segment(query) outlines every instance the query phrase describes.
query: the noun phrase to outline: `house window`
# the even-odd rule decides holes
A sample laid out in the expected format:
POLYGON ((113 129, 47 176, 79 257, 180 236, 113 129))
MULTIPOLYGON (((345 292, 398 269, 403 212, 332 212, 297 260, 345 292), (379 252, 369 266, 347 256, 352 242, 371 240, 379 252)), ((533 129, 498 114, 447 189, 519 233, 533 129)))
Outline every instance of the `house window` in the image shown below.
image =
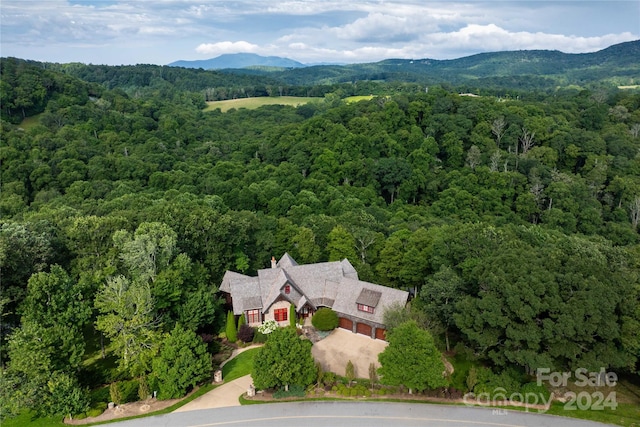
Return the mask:
POLYGON ((260 323, 260 315, 259 310, 255 309, 253 310, 247 310, 247 321, 249 324, 260 323))
POLYGON ((291 289, 290 285, 286 285, 284 288, 284 291, 286 295, 290 294, 291 290, 291 289))
POLYGON ((357 304, 357 307, 359 311, 361 311, 374 314, 374 307, 362 304, 357 304))
POLYGON ((288 309, 286 308, 283 308, 279 309, 275 309, 274 312, 274 317, 275 321, 280 322, 289 320, 288 319, 288 309))

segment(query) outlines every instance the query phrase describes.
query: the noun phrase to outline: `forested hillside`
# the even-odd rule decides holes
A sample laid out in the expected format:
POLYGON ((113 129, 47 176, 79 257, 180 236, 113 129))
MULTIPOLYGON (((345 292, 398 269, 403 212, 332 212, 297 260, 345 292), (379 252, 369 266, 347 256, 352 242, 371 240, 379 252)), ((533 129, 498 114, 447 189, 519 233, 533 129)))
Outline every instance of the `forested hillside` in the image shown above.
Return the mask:
MULTIPOLYGON (((170 378, 153 369, 166 363, 172 345, 193 348, 194 358, 200 357, 200 336, 217 335, 226 318, 216 289, 226 269, 252 274, 287 251, 300 263, 349 258, 363 280, 418 292, 412 306, 427 316, 439 340, 471 350, 489 366, 527 371, 543 365, 560 370, 583 367, 597 371, 603 366, 621 373, 637 374, 640 337, 640 93, 603 85, 591 90, 564 90, 506 99, 489 96, 461 96, 448 87, 362 82, 381 94, 368 101, 343 103, 344 88, 318 87, 325 100, 298 107, 266 106, 259 109, 203 112, 207 87, 231 87, 245 77, 193 70, 198 79, 170 81, 166 75, 186 76, 187 70, 151 66, 117 67, 55 66, 3 59, 0 93, 2 99, 0 225, 0 265, 2 277, 2 375, 0 381, 4 416, 26 406, 53 413, 76 413, 86 409, 86 388, 135 377, 168 394, 170 378), (116 371, 98 369, 86 360, 90 346, 101 340, 116 371), (61 70, 74 67, 80 79, 61 70), (36 115, 24 124, 15 118, 36 115)), ((192 378, 206 378, 210 372, 200 368, 192 378)), ((290 89, 307 93, 310 87, 290 89)))
POLYGON ((426 58, 406 59, 391 59, 373 63, 317 66, 276 71, 246 70, 231 70, 232 73, 242 72, 268 76, 291 85, 328 84, 363 81, 393 81, 414 82, 422 84, 451 84, 460 86, 464 85, 475 90, 492 90, 509 88, 542 91, 552 91, 562 86, 571 85, 581 85, 598 81, 619 85, 627 85, 638 84, 640 77, 640 65, 637 59, 640 55, 640 41, 632 41, 612 46, 597 52, 582 54, 568 54, 557 51, 541 50, 528 50, 484 53, 450 60, 438 60, 426 58))

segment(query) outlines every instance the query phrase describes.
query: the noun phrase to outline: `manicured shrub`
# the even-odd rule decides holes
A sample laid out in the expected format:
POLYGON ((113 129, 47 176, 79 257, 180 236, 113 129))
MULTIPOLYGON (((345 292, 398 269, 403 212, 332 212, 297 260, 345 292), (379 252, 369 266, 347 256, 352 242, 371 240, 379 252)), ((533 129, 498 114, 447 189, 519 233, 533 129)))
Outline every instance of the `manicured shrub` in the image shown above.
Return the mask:
POLYGON ((326 386, 330 386, 335 384, 336 382, 336 374, 332 372, 326 372, 324 373, 323 378, 323 384, 326 386))
POLYGON ((238 339, 246 343, 252 342, 254 338, 254 329, 248 325, 246 324, 242 324, 238 332, 238 339))
POLYGON ((111 401, 117 404, 122 404, 137 401, 138 399, 138 391, 139 385, 137 380, 129 380, 127 381, 121 381, 112 383, 109 388, 110 400, 111 401))
POLYGON ((258 331, 266 335, 269 335, 279 327, 278 323, 274 320, 267 320, 262 324, 258 327, 258 331))
POLYGON ((115 403, 116 404, 120 404, 124 403, 123 401, 122 394, 119 387, 117 382, 113 382, 112 384, 111 382, 109 389, 110 397, 110 401, 115 403))
POLYGON ((299 397, 304 398, 306 394, 304 387, 297 385, 291 385, 288 391, 286 391, 282 388, 273 393, 273 398, 278 399, 292 397, 299 397))
POLYGON ((211 354, 216 354, 220 352, 221 350, 221 343, 217 340, 212 340, 211 342, 207 343, 207 351, 211 354))
POLYGON ((265 343, 268 337, 268 335, 264 334, 257 328, 253 328, 254 330, 253 343, 265 343))
POLYGON ((225 328, 227 340, 232 343, 235 343, 237 340, 237 330, 236 326, 235 317, 232 311, 228 311, 227 317, 226 330, 225 328))
MULTIPOLYGON (((97 408, 92 408, 87 411, 86 414, 87 417, 96 417, 101 415, 104 411, 103 409, 97 408)), ((76 419, 78 419, 77 416, 76 419)))
POLYGON ((349 360, 346 365, 345 370, 345 376, 347 379, 349 383, 350 386, 351 384, 355 378, 356 374, 355 373, 355 368, 351 360, 349 360))
POLYGON ((149 398, 150 394, 149 385, 147 380, 145 377, 141 377, 139 380, 138 392, 138 396, 140 400, 144 400, 148 398, 149 398))
POLYGON ((313 315, 312 319, 312 323, 315 328, 321 331, 327 331, 335 329, 339 323, 339 319, 337 313, 331 309, 324 307, 326 308, 321 308, 313 315))
POLYGON ((138 394, 139 384, 137 380, 130 380, 128 381, 122 381, 118 383, 121 391, 122 399, 122 403, 134 402, 138 400, 138 394))
POLYGON ((238 319, 238 321, 237 330, 239 334, 239 332, 242 326, 246 324, 246 319, 244 315, 240 315, 238 319))
POLYGON ((289 308, 289 316, 290 326, 295 327, 296 327, 296 314, 295 307, 292 303, 289 308))
POLYGON ((95 406, 96 404, 105 403, 114 400, 110 400, 110 386, 105 386, 90 391, 90 405, 95 406))

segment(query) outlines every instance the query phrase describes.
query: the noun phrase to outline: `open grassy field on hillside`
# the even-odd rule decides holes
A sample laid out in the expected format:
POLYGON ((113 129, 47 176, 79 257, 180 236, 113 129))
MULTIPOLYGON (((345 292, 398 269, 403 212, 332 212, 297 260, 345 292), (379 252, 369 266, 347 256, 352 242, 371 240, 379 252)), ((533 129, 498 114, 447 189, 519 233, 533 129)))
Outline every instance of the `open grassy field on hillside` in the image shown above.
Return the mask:
POLYGON ((36 115, 24 118, 22 122, 20 123, 19 127, 20 127, 26 130, 38 124, 40 119, 41 114, 36 114, 36 115))
MULTIPOLYGON (((222 112, 226 112, 232 108, 237 109, 245 108, 248 109, 255 109, 265 105, 283 105, 298 106, 309 102, 322 100, 325 98, 319 97, 301 97, 284 96, 280 97, 259 97, 239 98, 231 100, 215 101, 211 101, 207 102, 207 107, 204 111, 212 111, 219 108, 222 112)), ((373 98, 373 95, 368 95, 366 96, 353 96, 343 99, 348 103, 357 102, 363 100, 369 100, 373 98)))
POLYGON ((231 100, 217 101, 213 101, 207 102, 208 106, 204 111, 211 111, 220 108, 223 113, 233 108, 238 109, 242 108, 251 109, 255 109, 265 105, 287 105, 296 106, 308 103, 308 102, 321 100, 324 98, 314 97, 301 97, 284 96, 280 97, 258 97, 240 98, 231 100))
POLYGON ((364 100, 371 100, 373 97, 373 95, 360 95, 356 96, 351 96, 344 99, 347 103, 351 103, 358 102, 364 100))

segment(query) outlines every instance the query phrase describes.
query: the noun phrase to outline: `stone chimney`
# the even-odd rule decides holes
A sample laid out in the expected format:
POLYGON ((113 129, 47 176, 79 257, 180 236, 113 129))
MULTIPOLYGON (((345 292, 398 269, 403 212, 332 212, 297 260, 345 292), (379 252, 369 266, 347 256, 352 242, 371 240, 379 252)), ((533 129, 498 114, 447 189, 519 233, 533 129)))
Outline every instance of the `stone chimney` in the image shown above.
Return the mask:
POLYGON ((277 268, 277 262, 275 258, 275 257, 272 256, 271 261, 271 268, 277 268))

